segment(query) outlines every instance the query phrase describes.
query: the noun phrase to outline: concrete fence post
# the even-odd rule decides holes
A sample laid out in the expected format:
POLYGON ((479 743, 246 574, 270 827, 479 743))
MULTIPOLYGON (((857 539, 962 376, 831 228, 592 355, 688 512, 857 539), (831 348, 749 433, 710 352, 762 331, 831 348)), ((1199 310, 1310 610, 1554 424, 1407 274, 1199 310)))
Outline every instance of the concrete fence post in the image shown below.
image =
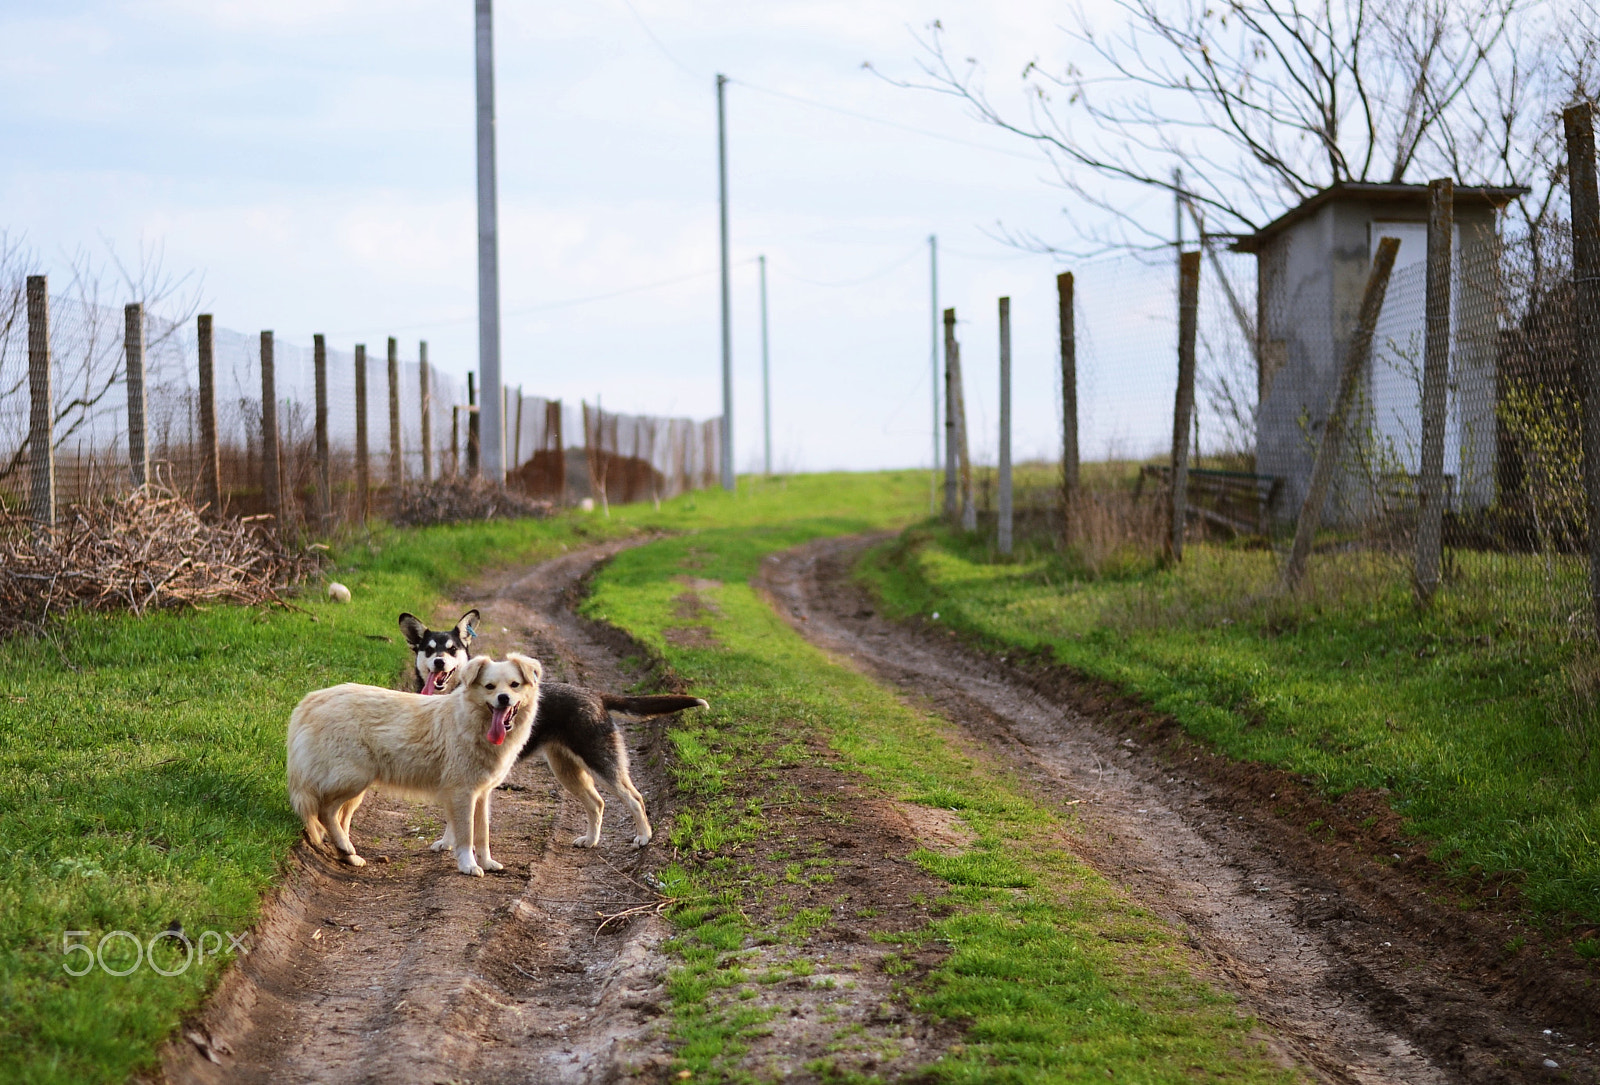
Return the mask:
POLYGON ((1070 534, 1080 477, 1074 304, 1075 284, 1073 272, 1061 272, 1057 277, 1060 359, 1062 383, 1063 428, 1062 472, 1063 542, 1070 534))
POLYGON ((331 458, 328 425, 327 357, 325 336, 317 333, 314 337, 315 408, 315 447, 317 462, 318 513, 321 530, 326 531, 330 528, 332 519, 331 458))
POLYGON ((1424 374, 1421 402, 1421 443, 1417 497, 1418 513, 1414 573, 1414 591, 1419 604, 1427 606, 1438 587, 1442 554, 1442 524, 1445 501, 1443 471, 1450 341, 1453 226, 1453 179, 1445 178, 1429 182, 1429 217, 1427 243, 1424 374))
POLYGON ((127 397, 128 435, 128 452, 133 485, 137 488, 147 484, 150 474, 150 460, 148 451, 145 350, 145 327, 143 306, 140 302, 125 305, 124 315, 125 381, 127 397))
POLYGON ((403 480, 403 456, 400 407, 398 344, 394 337, 389 337, 387 347, 388 385, 389 445, 388 482, 391 503, 397 501, 403 480))
POLYGON ((1187 486, 1190 463, 1190 428, 1194 413, 1198 299, 1201 251, 1180 253, 1179 268, 1178 374, 1175 402, 1171 459, 1171 494, 1169 552, 1174 560, 1182 560, 1187 521, 1187 486))
POLYGON ((420 415, 421 455, 422 463, 422 479, 424 483, 431 482, 433 477, 433 456, 431 422, 432 399, 431 378, 428 356, 428 346, 426 341, 420 341, 419 346, 420 415))
POLYGON ((200 440, 199 490, 202 501, 211 509, 213 515, 222 515, 223 501, 220 473, 219 437, 217 423, 213 315, 200 313, 197 318, 198 391, 199 436, 200 440))
POLYGON ((53 456, 54 405, 52 383, 52 365, 49 334, 49 309, 47 276, 27 276, 26 285, 30 402, 29 451, 30 498, 29 514, 32 519, 48 526, 54 526, 56 499, 55 472, 53 456))
POLYGON ((1576 317, 1576 373, 1583 415, 1583 476, 1587 509, 1591 607, 1596 631, 1600 636, 1600 186, 1597 180, 1594 129, 1595 105, 1585 102, 1565 110, 1563 116, 1568 155, 1573 246, 1573 276, 1576 317))
POLYGON ((1342 454, 1345 424, 1370 353, 1372 340, 1400 243, 1397 238, 1385 237, 1380 240, 1369 275, 1355 329, 1349 342, 1334 400, 1316 451, 1311 478, 1298 520, 1292 549, 1284 571, 1283 584, 1287 590, 1294 591, 1302 580, 1334 474, 1342 454))
POLYGON ((998 507, 997 546, 1000 554, 1009 556, 1013 549, 1013 532, 1011 430, 1012 425, 1011 396, 1011 350, 1010 297, 1000 297, 998 304, 999 329, 1000 429, 998 464, 998 507))
POLYGON ((355 380, 356 436, 355 440, 356 478, 356 517, 363 525, 368 519, 370 482, 369 465, 366 345, 358 343, 355 348, 354 374, 355 380))
POLYGON ((284 513, 281 490, 281 469, 276 406, 274 338, 272 331, 261 331, 260 336, 262 456, 261 481, 265 503, 277 526, 282 527, 284 513))
POLYGON ((956 415, 953 407, 955 382, 955 358, 957 347, 955 333, 956 317, 955 308, 946 308, 943 313, 945 367, 944 373, 945 393, 945 446, 944 515, 953 526, 958 520, 958 455, 956 439, 956 415))

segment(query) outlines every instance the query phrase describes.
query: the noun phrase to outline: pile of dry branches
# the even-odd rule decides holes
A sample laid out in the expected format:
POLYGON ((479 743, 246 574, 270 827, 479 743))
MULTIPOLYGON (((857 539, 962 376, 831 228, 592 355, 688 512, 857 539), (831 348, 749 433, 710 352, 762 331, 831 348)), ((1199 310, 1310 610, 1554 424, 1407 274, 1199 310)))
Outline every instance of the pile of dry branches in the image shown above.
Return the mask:
POLYGON ((271 533, 252 520, 202 518, 200 509, 180 494, 158 486, 148 486, 112 500, 69 506, 50 529, 0 507, 0 636, 38 625, 51 615, 72 609, 144 611, 217 602, 253 604, 282 603, 281 592, 316 569, 316 553, 286 550, 271 533))
POLYGON ((424 483, 407 484, 401 491, 393 515, 393 523, 402 526, 422 526, 494 519, 541 518, 549 514, 553 503, 533 499, 512 491, 495 487, 484 479, 455 477, 424 483))

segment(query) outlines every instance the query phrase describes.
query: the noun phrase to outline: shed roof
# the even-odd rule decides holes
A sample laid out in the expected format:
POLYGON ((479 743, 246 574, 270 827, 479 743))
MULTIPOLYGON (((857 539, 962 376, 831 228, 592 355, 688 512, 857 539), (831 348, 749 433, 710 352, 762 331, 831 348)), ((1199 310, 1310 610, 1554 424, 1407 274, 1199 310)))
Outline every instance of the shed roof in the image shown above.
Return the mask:
MULTIPOLYGON (((1240 238, 1230 247, 1235 251, 1251 253, 1257 252, 1276 235, 1313 214, 1326 204, 1342 199, 1403 204, 1426 204, 1428 188, 1427 184, 1343 182, 1321 190, 1254 233, 1240 238)), ((1525 186, 1457 186, 1453 192, 1456 205, 1478 205, 1497 209, 1531 190, 1525 186)))

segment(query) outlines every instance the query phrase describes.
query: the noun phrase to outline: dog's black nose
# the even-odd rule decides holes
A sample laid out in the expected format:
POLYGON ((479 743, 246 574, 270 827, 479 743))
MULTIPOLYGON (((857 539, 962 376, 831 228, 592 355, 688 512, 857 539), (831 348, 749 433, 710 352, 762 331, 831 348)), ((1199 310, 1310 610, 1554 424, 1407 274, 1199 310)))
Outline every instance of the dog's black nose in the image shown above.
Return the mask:
POLYGON ((442 671, 444 668, 444 662, 442 658, 435 658, 432 662, 433 669, 436 671, 442 671))
POLYGON ((497 702, 500 707, 504 707, 509 706, 511 702, 511 698, 509 694, 502 692, 497 697, 497 702))

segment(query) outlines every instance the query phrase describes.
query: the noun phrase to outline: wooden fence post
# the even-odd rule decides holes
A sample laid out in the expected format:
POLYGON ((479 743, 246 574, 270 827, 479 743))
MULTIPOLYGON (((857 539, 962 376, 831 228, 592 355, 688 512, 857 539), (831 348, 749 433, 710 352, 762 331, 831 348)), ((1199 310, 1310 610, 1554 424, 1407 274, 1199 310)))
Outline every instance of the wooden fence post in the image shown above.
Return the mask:
POLYGON ((553 463, 557 478, 556 482, 557 500, 560 505, 565 505, 567 496, 565 449, 563 434, 562 401, 557 400, 546 403, 546 432, 545 443, 547 448, 552 448, 554 456, 553 463))
POLYGON ((422 462, 422 479, 424 483, 431 482, 433 477, 431 419, 431 379, 428 358, 427 341, 420 341, 419 348, 420 409, 420 427, 422 462))
POLYGON ((998 470, 998 506, 997 547, 1001 555, 1011 555, 1013 547, 1012 470, 1011 449, 1011 352, 1010 297, 1001 297, 998 303, 1000 350, 1000 440, 998 470))
POLYGON ((943 311, 945 368, 944 372, 945 394, 945 447, 944 514, 953 527, 958 522, 958 455, 956 435, 957 419, 953 405, 955 393, 955 360, 957 345, 955 336, 956 312, 952 306, 943 311))
POLYGON ((1069 534, 1079 485, 1080 467, 1079 459, 1074 300, 1075 285, 1073 272, 1061 272, 1057 277, 1059 335, 1063 406, 1062 492, 1063 514, 1063 542, 1069 534))
POLYGON ((332 516, 331 459, 328 426, 327 359, 325 336, 317 333, 314 338, 315 404, 315 444, 317 463, 318 506, 319 526, 324 532, 330 529, 332 516))
MULTIPOLYGON (((960 508, 960 525, 963 530, 976 531, 976 511, 964 400, 964 390, 959 343, 952 336, 951 344, 953 348, 947 360, 950 370, 950 393, 946 405, 947 413, 953 414, 955 423, 954 435, 958 468, 960 508)), ((947 310, 948 326, 953 329, 954 309, 947 310)))
POLYGON ((260 336, 262 454, 261 480, 264 499, 268 510, 274 516, 276 529, 283 525, 283 507, 281 491, 279 438, 276 409, 274 340, 272 331, 261 331, 260 336))
POLYGON ((356 344, 355 351, 356 447, 356 519, 365 525, 369 514, 369 487, 370 483, 368 449, 367 375, 366 350, 365 344, 356 344))
POLYGON ((220 474, 219 437, 217 423, 213 315, 201 314, 197 316, 198 402, 200 449, 199 482, 202 500, 211 510, 213 515, 220 516, 224 510, 220 474))
POLYGON ((395 337, 389 337, 387 357, 388 369, 388 405, 390 436, 389 447, 388 481, 391 502, 397 502, 403 479, 403 454, 401 432, 398 345, 395 337))
POLYGON ((1181 561, 1187 521, 1187 486, 1189 467, 1189 431, 1194 410, 1198 297, 1201 251, 1180 253, 1179 268, 1178 374, 1175 402, 1171 468, 1171 494, 1169 552, 1175 560, 1181 561))
POLYGON ((460 434, 459 419, 462 408, 458 405, 452 405, 451 412, 451 438, 450 473, 453 478, 460 476, 460 434))
POLYGON ((1370 352, 1371 344, 1400 242, 1391 236, 1380 240, 1369 275, 1356 327, 1349 342, 1334 400, 1316 452, 1310 484, 1297 522, 1293 546, 1283 576, 1284 588, 1295 591, 1302 579, 1332 479, 1342 452, 1345 423, 1370 352))
POLYGON ((32 519, 48 526, 54 526, 56 497, 53 439, 54 408, 49 330, 49 308, 46 276, 27 276, 26 295, 28 330, 30 404, 29 454, 30 496, 29 514, 32 519))
POLYGON ((522 387, 520 384, 516 392, 515 426, 513 440, 513 453, 511 461, 512 472, 520 469, 522 463, 520 452, 522 435, 524 399, 522 387))
POLYGON ((1442 522, 1445 500, 1443 471, 1450 341, 1453 228, 1453 178, 1432 180, 1429 185, 1429 218, 1427 244, 1424 375, 1421 402, 1421 446, 1417 494, 1418 516, 1413 587, 1418 603, 1426 607, 1437 589, 1442 555, 1442 522))
POLYGON ((1582 407, 1584 460, 1583 473, 1587 509, 1592 619, 1600 635, 1600 184, 1597 180, 1594 132, 1595 106, 1587 102, 1565 110, 1563 116, 1568 155, 1573 245, 1573 276, 1576 317, 1576 373, 1582 407))
POLYGON ((476 373, 468 371, 467 464, 467 475, 474 478, 478 477, 480 469, 480 435, 476 373))
POLYGON ((147 440, 147 405, 145 379, 145 327, 143 306, 140 302, 125 305, 124 345, 125 349, 125 381, 127 396, 128 430, 128 451, 133 484, 136 488, 144 486, 149 479, 150 463, 147 440))

